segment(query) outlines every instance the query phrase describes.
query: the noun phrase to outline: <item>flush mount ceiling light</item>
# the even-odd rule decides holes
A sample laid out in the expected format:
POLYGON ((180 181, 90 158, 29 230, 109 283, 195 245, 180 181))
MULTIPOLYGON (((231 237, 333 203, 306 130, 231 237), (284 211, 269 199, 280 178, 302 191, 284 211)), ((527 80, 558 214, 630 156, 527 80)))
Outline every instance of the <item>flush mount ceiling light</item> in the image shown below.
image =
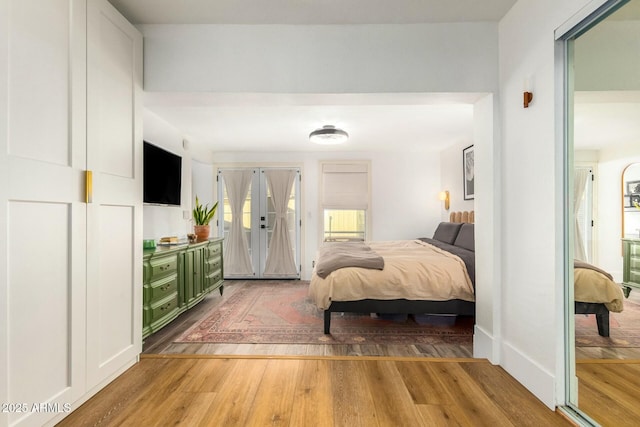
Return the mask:
POLYGON ((317 129, 310 133, 309 137, 310 141, 318 144, 331 145, 336 144, 340 144, 346 142, 348 138, 348 133, 343 130, 335 128, 335 126, 327 125, 320 128, 322 129, 317 129))

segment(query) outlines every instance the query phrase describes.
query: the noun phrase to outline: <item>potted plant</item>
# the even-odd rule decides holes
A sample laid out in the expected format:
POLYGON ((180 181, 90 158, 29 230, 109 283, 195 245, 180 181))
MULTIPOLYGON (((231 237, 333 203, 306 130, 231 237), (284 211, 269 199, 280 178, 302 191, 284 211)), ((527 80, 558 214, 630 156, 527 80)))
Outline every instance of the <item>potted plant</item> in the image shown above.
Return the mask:
POLYGON ((197 238, 197 241, 204 241, 208 239, 210 232, 210 226, 209 224, 216 212, 218 204, 217 201, 210 209, 207 203, 203 206, 196 195, 195 206, 193 210, 194 232, 197 238))

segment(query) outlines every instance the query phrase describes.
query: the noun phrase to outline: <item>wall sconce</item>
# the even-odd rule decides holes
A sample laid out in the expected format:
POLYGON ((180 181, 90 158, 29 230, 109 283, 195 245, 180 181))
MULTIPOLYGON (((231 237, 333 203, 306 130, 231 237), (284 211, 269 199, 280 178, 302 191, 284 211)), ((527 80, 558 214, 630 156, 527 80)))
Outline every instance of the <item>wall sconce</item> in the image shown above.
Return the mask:
POLYGON ((529 78, 526 78, 524 82, 523 103, 524 108, 528 108, 533 98, 533 94, 530 88, 531 87, 529 78))
POLYGON ((449 210, 450 206, 450 198, 449 191, 441 191, 439 194, 439 199, 445 202, 444 203, 445 210, 449 210))

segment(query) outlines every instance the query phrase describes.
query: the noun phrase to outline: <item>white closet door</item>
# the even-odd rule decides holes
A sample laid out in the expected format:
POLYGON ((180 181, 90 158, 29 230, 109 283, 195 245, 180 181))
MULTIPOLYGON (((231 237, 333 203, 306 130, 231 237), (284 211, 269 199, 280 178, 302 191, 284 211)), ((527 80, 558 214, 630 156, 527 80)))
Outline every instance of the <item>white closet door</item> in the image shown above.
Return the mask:
POLYGON ((85 205, 82 197, 85 162, 85 82, 82 76, 86 67, 84 37, 86 25, 84 2, 65 0, 0 0, 0 220, 5 226, 0 228, 0 383, 0 403, 26 403, 21 411, 0 412, 0 425, 42 425, 57 414, 49 412, 35 412, 31 404, 62 404, 76 401, 85 391, 85 265, 86 250, 85 205))
POLYGON ((130 365, 141 351, 142 289, 142 137, 141 133, 142 69, 142 38, 140 33, 129 23, 106 0, 88 0, 87 63, 87 168, 93 172, 93 199, 87 206, 88 247, 87 329, 87 372, 89 389, 130 365))

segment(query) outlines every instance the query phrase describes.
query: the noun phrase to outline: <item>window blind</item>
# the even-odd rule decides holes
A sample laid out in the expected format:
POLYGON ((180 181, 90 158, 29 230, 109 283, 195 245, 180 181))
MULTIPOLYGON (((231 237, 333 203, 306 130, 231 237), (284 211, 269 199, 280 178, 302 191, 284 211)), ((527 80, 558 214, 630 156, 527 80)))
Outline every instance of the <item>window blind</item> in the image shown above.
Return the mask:
POLYGON ((368 164, 360 163, 345 164, 341 163, 325 163, 322 168, 322 204, 324 209, 368 209, 369 195, 369 187, 368 164))

